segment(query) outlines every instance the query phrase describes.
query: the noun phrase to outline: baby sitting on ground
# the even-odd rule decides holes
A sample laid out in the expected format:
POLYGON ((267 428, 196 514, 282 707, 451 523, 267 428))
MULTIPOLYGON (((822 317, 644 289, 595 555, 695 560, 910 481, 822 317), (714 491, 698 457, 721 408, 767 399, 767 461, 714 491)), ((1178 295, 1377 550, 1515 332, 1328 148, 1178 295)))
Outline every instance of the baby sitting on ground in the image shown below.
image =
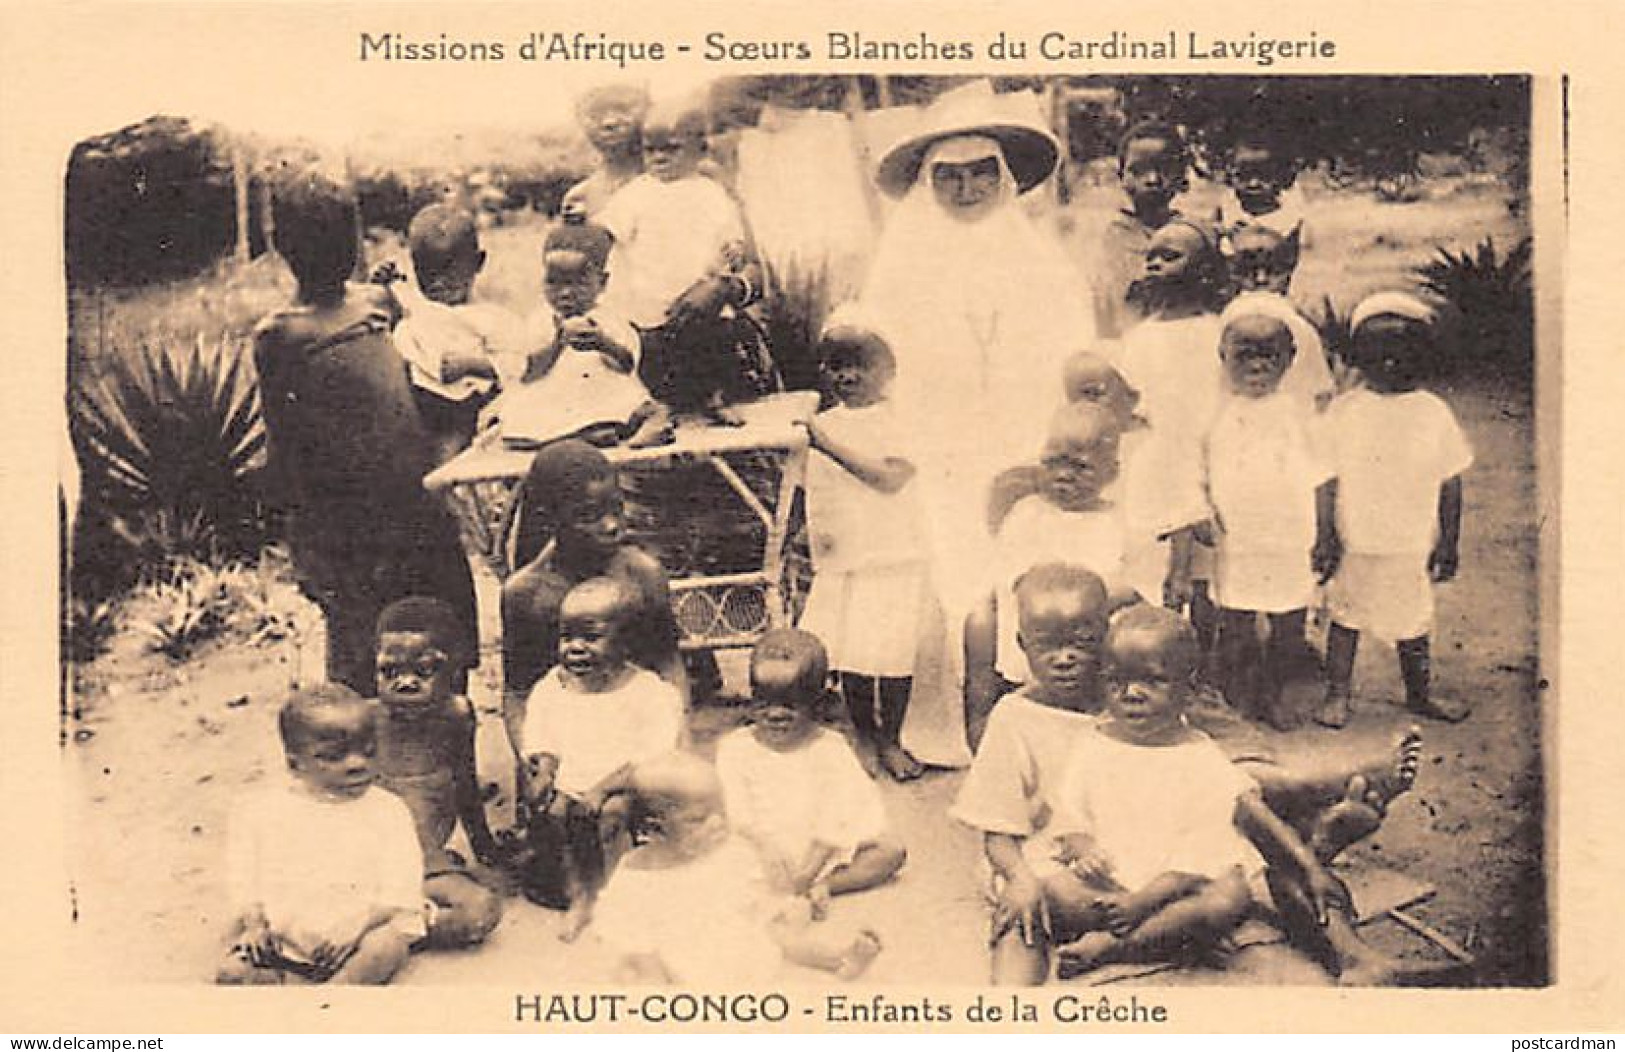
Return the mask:
POLYGON ((638 766, 631 778, 633 824, 638 845, 623 858, 598 901, 593 930, 617 953, 624 982, 722 988, 772 979, 785 961, 852 979, 863 973, 881 949, 876 933, 816 919, 810 900, 773 893, 751 844, 729 830, 721 781, 710 764, 686 754, 676 753, 638 766))

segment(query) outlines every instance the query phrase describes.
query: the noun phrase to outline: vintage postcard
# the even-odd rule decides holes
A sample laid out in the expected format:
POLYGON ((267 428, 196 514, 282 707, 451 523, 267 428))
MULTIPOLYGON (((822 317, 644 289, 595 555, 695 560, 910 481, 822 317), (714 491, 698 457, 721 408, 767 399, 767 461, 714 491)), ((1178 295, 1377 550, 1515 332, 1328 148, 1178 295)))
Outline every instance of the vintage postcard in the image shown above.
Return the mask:
POLYGON ((1618 1031, 1615 796, 1608 620, 1619 585, 1618 363, 1602 327, 1618 234, 1598 208, 1619 153, 1604 131, 1621 87, 1604 51, 1606 12, 1583 4, 1373 5, 856 5, 101 4, 0 7, 0 156, 7 227, 6 481, 3 818, 15 932, 0 962, 0 1019, 19 1032, 354 1030, 768 1032, 1618 1031))

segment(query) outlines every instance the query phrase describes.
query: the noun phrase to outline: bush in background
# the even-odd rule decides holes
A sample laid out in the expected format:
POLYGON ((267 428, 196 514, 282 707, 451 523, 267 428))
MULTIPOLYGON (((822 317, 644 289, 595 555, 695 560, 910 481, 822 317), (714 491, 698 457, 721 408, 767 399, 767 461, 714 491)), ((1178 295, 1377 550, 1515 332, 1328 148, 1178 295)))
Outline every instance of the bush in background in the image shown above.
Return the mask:
POLYGON ((81 509, 73 543, 73 594, 95 603, 140 580, 154 580, 182 559, 215 563, 229 559, 254 557, 270 536, 272 526, 260 496, 259 475, 266 440, 256 387, 246 365, 246 343, 226 337, 207 342, 201 335, 188 345, 145 345, 137 353, 108 355, 102 376, 73 388, 69 398, 70 427, 82 469, 81 509))

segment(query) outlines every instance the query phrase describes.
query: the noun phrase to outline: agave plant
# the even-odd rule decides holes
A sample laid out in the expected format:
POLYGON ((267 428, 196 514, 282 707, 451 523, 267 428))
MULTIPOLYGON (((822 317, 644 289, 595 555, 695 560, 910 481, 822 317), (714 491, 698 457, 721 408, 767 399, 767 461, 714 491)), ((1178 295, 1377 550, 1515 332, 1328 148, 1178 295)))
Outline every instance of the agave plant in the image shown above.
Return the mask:
POLYGON ((200 336, 187 346, 144 344, 137 354, 110 356, 107 371, 94 382, 76 387, 70 398, 70 417, 84 471, 83 490, 86 509, 129 549, 137 566, 149 571, 181 557, 209 558, 252 554, 264 539, 264 519, 255 483, 266 439, 255 385, 246 366, 242 342, 224 337, 209 343, 200 336))
POLYGON ((220 634, 226 627, 232 606, 231 569, 218 569, 188 560, 174 565, 168 577, 153 584, 137 605, 148 610, 146 616, 134 620, 134 627, 149 637, 151 648, 175 661, 185 660, 203 642, 220 634))
POLYGON ((112 600, 93 601, 74 596, 68 603, 62 635, 63 653, 69 661, 83 664, 91 661, 105 651, 118 627, 118 604, 112 600))
POLYGON ((1534 318, 1531 239, 1525 238, 1502 256, 1491 238, 1486 238, 1473 249, 1456 252, 1440 247, 1435 258, 1415 271, 1424 289, 1449 305, 1455 332, 1453 348, 1456 365, 1491 369, 1525 375, 1533 368, 1534 318))

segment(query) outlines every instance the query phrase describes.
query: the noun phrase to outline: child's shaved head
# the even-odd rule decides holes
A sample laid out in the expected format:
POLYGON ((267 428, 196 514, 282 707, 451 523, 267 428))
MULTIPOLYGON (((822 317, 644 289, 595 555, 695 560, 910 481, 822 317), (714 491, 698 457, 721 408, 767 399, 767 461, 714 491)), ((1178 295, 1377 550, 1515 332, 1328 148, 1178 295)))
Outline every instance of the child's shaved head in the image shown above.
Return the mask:
POLYGON ((1296 230, 1289 237, 1263 224, 1247 224, 1229 235, 1227 266, 1234 282, 1241 291, 1269 291, 1284 295, 1289 287, 1299 260, 1300 239, 1296 230))
POLYGON ((1231 245, 1234 251, 1260 251, 1273 252, 1286 242, 1286 237, 1278 231, 1259 223, 1249 223, 1234 231, 1230 236, 1231 245))
POLYGON ((1183 167, 1188 163, 1187 145, 1183 136, 1172 124, 1154 120, 1143 120, 1129 127, 1119 141, 1118 155, 1120 169, 1128 163, 1131 146, 1137 143, 1158 142, 1162 144, 1162 152, 1168 156, 1170 163, 1183 167))
POLYGON ((708 133, 708 122, 703 109, 692 102, 672 100, 658 103, 647 110, 644 119, 644 134, 646 139, 654 137, 658 134, 691 141, 703 141, 708 133))
POLYGON ((558 615, 561 622, 573 618, 595 618, 623 625, 637 609, 641 599, 630 584, 618 578, 610 577, 595 577, 576 585, 565 595, 559 606, 558 615))
POLYGON ((441 599, 428 597, 409 597, 392 603, 381 613, 376 627, 375 642, 381 641, 386 634, 403 633, 423 634, 436 647, 443 651, 458 667, 471 667, 474 662, 468 638, 468 628, 463 625, 450 605, 441 599))
POLYGON ((272 211, 275 246, 302 287, 316 288, 340 286, 354 269, 359 250, 357 213, 353 196, 335 182, 313 171, 280 174, 274 181, 272 192, 272 211))
POLYGON ((1089 402, 1077 402, 1062 406, 1052 415, 1046 436, 1045 453, 1050 453, 1094 447, 1115 440, 1119 435, 1122 423, 1109 409, 1089 402))
POLYGON ((407 238, 413 264, 421 282, 456 268, 471 265, 477 270, 481 254, 477 225, 473 214, 466 209, 450 204, 431 204, 418 212, 409 225, 407 238))
POLYGON ((556 253, 569 252, 578 254, 590 265, 597 269, 605 268, 613 243, 613 236, 608 229, 600 224, 585 220, 579 221, 566 221, 551 226, 544 240, 543 249, 544 259, 556 253))
POLYGON ((713 765, 692 754, 674 751, 663 756, 637 764, 630 781, 632 791, 646 797, 686 802, 711 801, 720 809, 722 801, 722 785, 713 765))
POLYGON ((633 803, 632 822, 636 836, 656 838, 684 853, 706 839, 705 830, 711 830, 714 835, 725 836, 725 802, 722 785, 714 766, 691 754, 673 752, 660 757, 637 764, 629 780, 633 803))
POLYGON ((1020 577, 1014 587, 1020 621, 1024 630, 1043 613, 1065 612, 1069 618, 1105 621, 1109 600, 1106 586, 1098 575, 1084 567, 1074 564, 1046 563, 1033 567, 1020 577))
POLYGON ((285 751, 291 754, 300 750, 313 739, 328 734, 376 733, 376 708, 347 687, 332 682, 315 686, 299 689, 290 694, 278 713, 278 729, 285 751))
POLYGON ((770 630, 761 637, 751 654, 750 677, 753 692, 758 702, 774 702, 800 707, 815 703, 822 697, 828 678, 828 658, 826 648, 814 634, 797 629, 780 628, 770 630))
POLYGON ((578 119, 585 120, 594 118, 605 110, 615 110, 627 112, 639 118, 648 111, 650 103, 648 92, 640 86, 628 84, 613 84, 594 88, 584 93, 578 98, 575 109, 578 119))
POLYGON ((1144 604, 1137 604, 1120 612, 1111 619, 1105 642, 1105 651, 1108 661, 1122 661, 1129 653, 1154 654, 1161 658, 1165 669, 1173 679, 1184 682, 1193 677, 1200 663, 1200 647, 1194 627, 1182 615, 1166 608, 1144 604))

